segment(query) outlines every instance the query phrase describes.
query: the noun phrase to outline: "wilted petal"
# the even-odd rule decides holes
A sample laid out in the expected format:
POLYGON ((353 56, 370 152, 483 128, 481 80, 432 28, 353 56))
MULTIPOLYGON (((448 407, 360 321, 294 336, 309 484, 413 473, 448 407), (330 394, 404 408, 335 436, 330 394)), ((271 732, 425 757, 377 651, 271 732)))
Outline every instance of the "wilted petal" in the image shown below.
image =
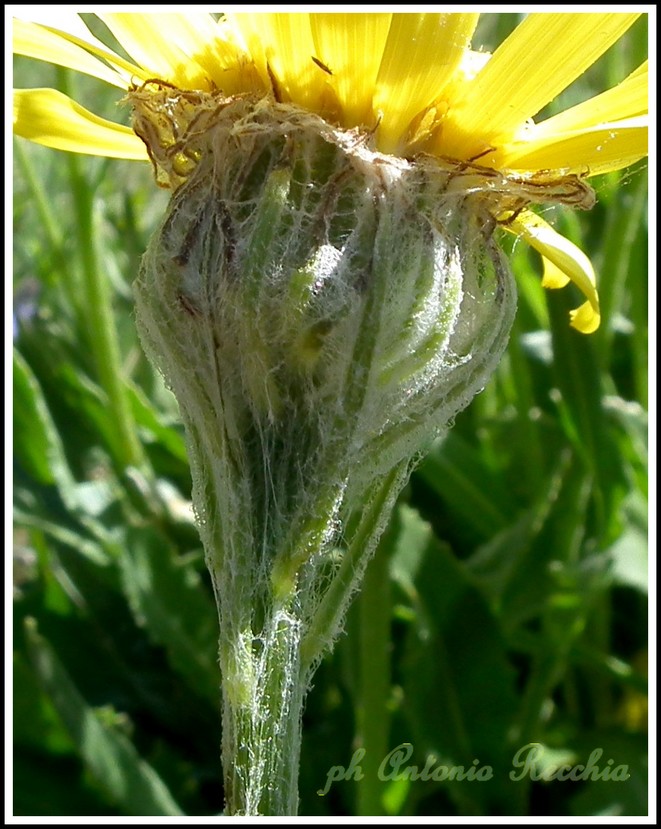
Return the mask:
POLYGON ((593 267, 588 257, 568 239, 557 232, 547 223, 534 213, 525 211, 507 226, 510 231, 521 237, 541 254, 545 261, 545 270, 544 287, 551 288, 564 287, 570 279, 587 298, 587 302, 570 313, 571 325, 583 333, 593 333, 600 325, 600 309, 593 267))

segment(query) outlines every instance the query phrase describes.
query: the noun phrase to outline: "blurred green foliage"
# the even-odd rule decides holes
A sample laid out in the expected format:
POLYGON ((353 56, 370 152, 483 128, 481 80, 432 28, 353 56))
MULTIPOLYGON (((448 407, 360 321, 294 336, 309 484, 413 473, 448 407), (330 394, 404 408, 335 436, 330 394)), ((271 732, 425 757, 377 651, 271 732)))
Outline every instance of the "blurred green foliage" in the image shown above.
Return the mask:
MULTIPOLYGON (((520 308, 508 352, 492 381, 414 473, 348 619, 347 633, 319 669, 306 706, 300 788, 301 815, 646 815, 647 508, 647 288, 646 167, 641 166, 594 180, 599 202, 589 216, 550 211, 553 222, 592 256, 599 278, 604 313, 601 330, 587 338, 568 328, 567 310, 581 302, 571 291, 544 293, 534 253, 506 239, 520 286, 520 308), (627 766, 628 780, 511 780, 515 753, 530 743, 541 743, 536 770, 584 763, 601 748, 600 771, 627 766), (492 768, 491 780, 443 780, 441 767, 492 768), (362 775, 345 773, 359 747, 362 775), (406 763, 381 762, 397 746, 406 763), (423 779, 402 771, 416 765, 423 779)), ((15 140, 14 261, 14 814, 23 816, 212 815, 221 813, 219 679, 216 661, 216 612, 190 505, 190 479, 176 403, 142 355, 132 320, 131 280, 168 195, 155 190, 148 165, 69 156, 15 140), (114 391, 109 371, 123 379, 114 391), (127 451, 131 433, 139 448, 127 451)), ((613 84, 642 61, 647 43, 644 19, 555 105, 560 108, 613 84)), ((16 59, 16 86, 63 86, 94 110, 114 118, 115 91, 34 62, 16 59)), ((480 33, 493 46, 516 21, 509 15, 487 15, 480 33)))

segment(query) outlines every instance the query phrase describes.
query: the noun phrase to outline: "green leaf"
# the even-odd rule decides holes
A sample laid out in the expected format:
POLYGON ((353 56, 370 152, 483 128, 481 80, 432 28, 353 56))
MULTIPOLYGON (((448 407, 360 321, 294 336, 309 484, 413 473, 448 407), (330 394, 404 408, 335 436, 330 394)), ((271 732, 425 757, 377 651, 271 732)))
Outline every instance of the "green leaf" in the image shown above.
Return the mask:
MULTIPOLYGON (((500 603, 509 585, 519 570, 531 566, 530 559, 533 553, 535 541, 545 524, 558 498, 564 478, 568 470, 569 456, 560 458, 553 472, 543 484, 533 506, 523 512, 510 524, 479 547, 465 563, 467 570, 481 587, 485 595, 495 602, 500 603)), ((541 560, 537 557, 532 564, 539 572, 541 560)))
POLYGON ((128 385, 127 389, 134 419, 140 428, 147 432, 152 440, 168 451, 171 455, 184 464, 188 463, 185 443, 181 431, 164 424, 162 418, 140 389, 133 385, 128 385))
POLYGON ((549 291, 547 298, 552 327, 555 379, 562 398, 557 402, 567 437, 585 466, 594 476, 592 499, 594 503, 597 532, 600 537, 607 537, 616 521, 615 497, 622 484, 621 460, 613 453, 602 402, 604 379, 600 373, 596 345, 590 338, 570 328, 567 322, 569 310, 576 304, 576 298, 568 291, 549 291))
POLYGON ((67 527, 45 519, 35 514, 18 509, 14 509, 15 525, 38 530, 51 539, 68 547, 89 560, 92 564, 102 567, 109 565, 111 561, 109 554, 99 543, 86 537, 80 533, 67 527))
POLYGON ((514 509, 507 495, 499 484, 498 479, 486 464, 483 456, 456 433, 450 433, 444 440, 435 446, 415 473, 439 496, 450 511, 484 540, 506 527, 514 509))
MULTIPOLYGON (((455 781, 443 782, 463 814, 498 814, 506 797, 512 808, 519 808, 503 774, 508 763, 507 734, 516 710, 513 670, 507 660, 503 639, 498 629, 498 623, 480 592, 473 584, 464 566, 454 558, 447 546, 439 543, 415 511, 404 507, 402 511, 402 534, 392 566, 399 567, 406 561, 413 563, 418 612, 418 618, 409 635, 404 656, 402 681, 414 752, 411 762, 421 769, 432 754, 436 759, 435 765, 474 767, 474 761, 493 767, 493 781, 467 784, 455 781)), ((422 781, 419 786, 432 791, 434 783, 422 781)))
POLYGON ((578 763, 586 764, 592 755, 592 768, 600 771, 601 779, 588 779, 570 800, 570 814, 578 816, 590 815, 615 817, 648 815, 648 772, 646 759, 647 749, 647 737, 643 734, 629 734, 603 730, 583 733, 576 747, 579 758, 578 763))
POLYGON ((621 509, 626 521, 626 526, 622 534, 607 551, 611 559, 611 573, 616 583, 633 588, 647 595, 648 587, 648 545, 647 522, 647 503, 639 493, 632 493, 628 499, 622 505, 621 509))
MULTIPOLYGON (((568 449, 559 460, 540 497, 530 526, 529 545, 520 551, 513 550, 514 564, 501 584, 502 592, 498 595, 500 623, 508 638, 514 630, 518 634, 523 626, 539 618, 552 600, 556 585, 557 567, 578 566, 586 547, 585 512, 592 491, 590 475, 568 449)), ((498 550, 506 560, 508 550, 503 546, 498 550)), ((489 570, 479 574, 482 585, 489 570)), ((477 562, 471 562, 472 569, 477 562)))
POLYGON ((35 619, 26 619, 25 628, 30 658, 34 669, 45 691, 52 701, 83 760, 96 780, 109 794, 124 814, 134 816, 179 816, 183 814, 160 777, 141 757, 127 738, 102 722, 93 709, 88 706, 68 676, 48 642, 38 633, 35 619))
POLYGON ((217 661, 218 636, 216 606, 204 588, 199 575, 190 562, 177 557, 170 543, 150 528, 129 528, 126 533, 124 554, 118 560, 124 592, 138 624, 145 627, 152 640, 165 648, 171 665, 184 676, 190 687, 218 707, 220 697, 220 676, 217 661))
POLYGON ((113 414, 106 395, 100 387, 94 382, 76 365, 72 363, 61 363, 58 367, 58 379, 61 385, 61 393, 69 408, 78 411, 80 419, 84 421, 87 428, 92 428, 95 439, 104 444, 112 455, 118 439, 116 424, 113 419, 113 414))
POLYGON ((13 410, 14 450, 16 459, 33 478, 42 485, 58 485, 63 497, 73 489, 74 481, 66 460, 62 441, 49 412, 48 407, 40 387, 29 366, 18 352, 14 350, 13 371, 13 410))
POLYGON ((73 756, 46 755, 17 746, 14 751, 12 767, 13 777, 13 816, 26 816, 28 822, 31 818, 42 817, 46 818, 38 823, 55 822, 54 816, 117 816, 120 812, 108 804, 103 792, 98 790, 86 774, 81 763, 73 756))
POLYGON ((13 737, 14 745, 58 756, 66 755, 72 751, 73 744, 51 702, 43 692, 23 653, 15 649, 13 656, 12 674, 13 684, 13 737))

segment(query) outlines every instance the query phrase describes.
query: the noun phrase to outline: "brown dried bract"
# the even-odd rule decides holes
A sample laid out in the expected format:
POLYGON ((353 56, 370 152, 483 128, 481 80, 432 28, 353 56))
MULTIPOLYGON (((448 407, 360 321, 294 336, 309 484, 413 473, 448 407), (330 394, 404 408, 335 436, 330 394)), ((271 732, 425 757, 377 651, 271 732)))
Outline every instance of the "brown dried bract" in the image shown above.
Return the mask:
POLYGON ((130 88, 126 99, 133 108, 133 129, 145 144, 154 168, 156 181, 159 186, 176 190, 193 172, 204 150, 204 136, 220 111, 234 100, 219 93, 180 89, 168 82, 155 78, 146 81, 141 85, 130 88))
MULTIPOLYGON (((227 97, 218 91, 209 92, 179 89, 169 82, 154 78, 130 89, 127 98, 133 109, 133 129, 145 143, 159 185, 176 190, 190 177, 204 153, 210 151, 209 130, 223 118, 236 119, 237 132, 272 130, 279 132, 299 126, 315 130, 353 155, 366 152, 372 162, 382 159, 392 162, 394 158, 367 149, 373 143, 374 131, 340 130, 323 120, 320 116, 279 100, 279 91, 275 83, 270 96, 261 99, 251 94, 227 97)), ((446 178, 446 194, 476 201, 482 212, 489 214, 499 223, 511 222, 524 209, 533 204, 556 203, 589 210, 595 203, 594 192, 581 176, 560 171, 544 170, 526 174, 484 166, 477 161, 493 147, 473 159, 465 160, 421 154, 412 159, 396 159, 404 164, 420 165, 433 174, 434 170, 446 178)))
POLYGON ((560 171, 542 170, 527 175, 506 170, 499 170, 478 164, 473 161, 460 161, 449 158, 437 158, 430 161, 448 173, 447 194, 456 193, 458 198, 472 199, 483 212, 492 216, 496 223, 506 225, 512 222, 529 206, 543 204, 562 204, 575 208, 589 210, 595 205, 595 192, 580 175, 564 173, 560 171))

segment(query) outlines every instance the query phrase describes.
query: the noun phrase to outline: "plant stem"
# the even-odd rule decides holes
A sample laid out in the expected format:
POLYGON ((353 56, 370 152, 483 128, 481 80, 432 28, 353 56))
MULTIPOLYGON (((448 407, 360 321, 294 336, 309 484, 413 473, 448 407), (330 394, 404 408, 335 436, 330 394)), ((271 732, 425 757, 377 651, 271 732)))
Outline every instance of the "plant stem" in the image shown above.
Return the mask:
POLYGON ((46 234, 48 245, 58 260, 62 259, 62 238, 48 198, 24 144, 22 140, 14 139, 14 156, 20 167, 21 172, 26 181, 39 218, 46 234))
MULTIPOLYGON (((126 386, 122 378, 123 374, 118 336, 112 306, 112 292, 98 255, 97 230, 95 223, 95 205, 94 192, 81 168, 80 159, 73 153, 69 153, 67 159, 77 234, 77 249, 80 255, 83 301, 81 306, 85 315, 84 326, 89 335, 87 339, 92 353, 99 383, 106 394, 116 427, 116 436, 111 449, 116 463, 121 470, 133 466, 146 470, 147 462, 143 447, 137 435, 136 424, 132 414, 126 386)), ((62 70, 58 74, 63 90, 70 93, 67 73, 62 70)))
MULTIPOLYGON (((223 684, 223 763, 227 815, 295 816, 298 808, 298 773, 301 736, 301 721, 305 690, 299 671, 301 626, 299 620, 284 608, 280 608, 265 625, 266 637, 249 648, 243 670, 245 696, 236 694, 227 666, 223 673, 227 680, 223 684)), ((221 665, 227 650, 226 632, 221 631, 221 665)), ((236 643, 232 650, 236 654, 236 643)))
POLYGON ((98 257, 94 216, 94 197, 84 179, 77 156, 70 154, 67 158, 72 188, 82 275, 82 285, 85 298, 84 307, 89 344, 92 351, 99 381, 108 398, 116 426, 116 438, 112 447, 115 460, 122 470, 130 466, 144 467, 146 462, 142 445, 137 435, 135 422, 132 415, 126 387, 123 381, 119 344, 113 315, 111 289, 98 257))

